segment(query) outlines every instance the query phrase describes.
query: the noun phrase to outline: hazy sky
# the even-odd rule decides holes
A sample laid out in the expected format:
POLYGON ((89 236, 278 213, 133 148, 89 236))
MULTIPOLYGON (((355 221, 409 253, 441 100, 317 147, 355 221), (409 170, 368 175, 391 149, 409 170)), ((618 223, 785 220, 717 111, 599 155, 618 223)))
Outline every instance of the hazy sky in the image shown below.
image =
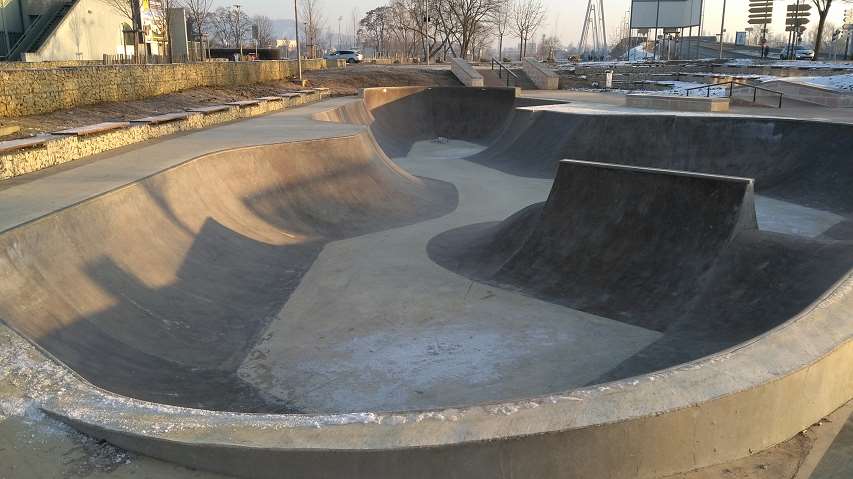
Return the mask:
MULTIPOLYGON (((544 33, 550 35, 556 33, 564 43, 572 44, 578 41, 583 22, 583 16, 588 0, 543 0, 548 10, 545 28, 538 34, 544 33)), ((337 20, 340 15, 344 17, 342 30, 346 33, 352 30, 350 18, 352 9, 356 8, 362 13, 387 2, 383 0, 320 0, 329 28, 337 29, 337 20)), ((242 7, 249 15, 262 14, 275 18, 293 18, 293 0, 239 0, 242 7)), ((746 19, 749 0, 728 0, 726 8, 726 28, 729 33, 747 28, 746 19)), ((616 25, 625 21, 627 11, 630 7, 630 0, 604 0, 608 33, 614 32, 616 25)), ((705 17, 703 29, 707 34, 718 33, 723 0, 705 0, 705 17)), ((793 0, 775 0, 774 23, 775 30, 783 30, 785 4, 793 4, 793 0)), ((838 1, 833 5, 829 20, 840 27, 844 9, 853 7, 838 1)), ((812 20, 808 27, 816 28, 817 16, 813 9, 812 20)), ((235 2, 223 0, 213 0, 217 5, 225 6, 235 2)))

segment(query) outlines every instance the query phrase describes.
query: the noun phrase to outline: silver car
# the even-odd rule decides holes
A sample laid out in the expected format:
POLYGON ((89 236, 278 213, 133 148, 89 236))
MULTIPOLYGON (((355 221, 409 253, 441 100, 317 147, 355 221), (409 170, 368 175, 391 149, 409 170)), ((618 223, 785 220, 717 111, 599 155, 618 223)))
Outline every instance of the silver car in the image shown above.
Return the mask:
POLYGON ((323 57, 327 60, 346 60, 347 63, 359 63, 363 61, 363 55, 359 52, 355 50, 338 50, 340 51, 330 52, 323 57))

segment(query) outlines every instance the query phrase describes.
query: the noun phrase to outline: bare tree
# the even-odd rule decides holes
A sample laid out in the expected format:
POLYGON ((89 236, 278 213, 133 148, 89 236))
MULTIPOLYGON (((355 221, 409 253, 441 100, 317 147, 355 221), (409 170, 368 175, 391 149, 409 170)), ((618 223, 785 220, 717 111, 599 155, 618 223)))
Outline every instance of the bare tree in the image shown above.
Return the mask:
POLYGON ((512 9, 512 5, 509 0, 501 0, 498 4, 493 12, 489 15, 488 20, 493 27, 494 33, 498 40, 498 58, 503 62, 503 40, 509 31, 512 9))
POLYGON ((304 36, 306 41, 306 45, 312 58, 317 55, 317 47, 321 37, 322 31, 325 27, 325 19, 322 11, 321 0, 301 0, 301 13, 300 18, 304 25, 304 36))
POLYGON ((186 9, 188 14, 193 31, 191 33, 200 41, 207 24, 209 22, 213 4, 211 0, 180 0, 179 5, 186 9))
POLYGON ((452 38, 458 46, 462 57, 472 54, 473 41, 479 30, 484 27, 484 21, 497 9, 501 2, 500 0, 439 0, 437 9, 438 17, 445 29, 445 33, 452 38))
MULTIPOLYGON (((813 61, 817 60, 821 50, 821 43, 820 39, 823 38, 823 34, 828 14, 833 3, 833 0, 811 0, 812 3, 816 8, 818 12, 819 20, 815 37, 817 40, 815 43, 813 61)), ((851 3, 847 0, 841 0, 845 3, 851 3)))
POLYGON ((541 0, 517 0, 513 9, 513 29, 520 42, 519 60, 523 59, 527 53, 527 48, 529 40, 541 26, 545 18, 545 8, 541 0))
POLYGON ((251 21, 247 15, 242 10, 238 12, 234 8, 218 7, 210 17, 209 25, 211 36, 217 45, 233 48, 239 48, 245 41, 251 30, 251 21))
POLYGON ((131 0, 101 0, 101 2, 108 6, 121 16, 129 20, 132 25, 134 22, 133 6, 132 5, 131 0))
POLYGON ((252 22, 255 26, 257 30, 257 35, 256 40, 259 47, 263 48, 275 46, 275 34, 272 20, 268 16, 262 15, 256 15, 252 18, 252 22))

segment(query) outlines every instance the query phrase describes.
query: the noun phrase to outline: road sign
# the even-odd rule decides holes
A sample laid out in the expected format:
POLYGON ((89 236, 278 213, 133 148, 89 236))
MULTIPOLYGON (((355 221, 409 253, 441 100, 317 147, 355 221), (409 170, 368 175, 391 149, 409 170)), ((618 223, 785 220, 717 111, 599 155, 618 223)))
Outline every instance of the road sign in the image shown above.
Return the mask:
POLYGON ((804 25, 809 23, 809 18, 805 17, 800 17, 798 18, 787 18, 785 23, 787 24, 785 25, 804 25))
POLYGON ((806 3, 802 3, 798 5, 788 5, 787 8, 788 12, 793 12, 799 11, 802 12, 807 11, 811 9, 811 5, 806 3))
POLYGON ((749 19, 747 23, 751 25, 763 25, 771 23, 770 19, 768 18, 766 19, 749 19))
MULTIPOLYGON (((786 26, 785 31, 788 32, 797 31, 797 28, 793 26, 786 26)), ((802 33, 806 30, 806 27, 804 26, 800 26, 798 30, 801 34, 802 33)))

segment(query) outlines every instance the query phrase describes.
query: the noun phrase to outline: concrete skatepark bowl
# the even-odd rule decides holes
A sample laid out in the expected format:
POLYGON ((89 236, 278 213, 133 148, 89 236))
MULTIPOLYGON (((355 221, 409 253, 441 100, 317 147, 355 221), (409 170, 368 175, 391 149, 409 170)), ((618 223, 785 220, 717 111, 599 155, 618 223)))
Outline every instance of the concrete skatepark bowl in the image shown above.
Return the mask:
POLYGON ((631 477, 652 478, 739 458, 786 440, 853 397, 853 278, 853 161, 853 126, 763 117, 589 111, 516 97, 512 89, 406 87, 367 89, 361 98, 330 100, 303 120, 327 138, 235 148, 209 153, 0 233, 0 319, 71 372, 62 390, 40 401, 41 409, 80 430, 128 449, 197 468, 247 477, 631 477), (349 124, 353 132, 336 135, 334 125, 349 124))

